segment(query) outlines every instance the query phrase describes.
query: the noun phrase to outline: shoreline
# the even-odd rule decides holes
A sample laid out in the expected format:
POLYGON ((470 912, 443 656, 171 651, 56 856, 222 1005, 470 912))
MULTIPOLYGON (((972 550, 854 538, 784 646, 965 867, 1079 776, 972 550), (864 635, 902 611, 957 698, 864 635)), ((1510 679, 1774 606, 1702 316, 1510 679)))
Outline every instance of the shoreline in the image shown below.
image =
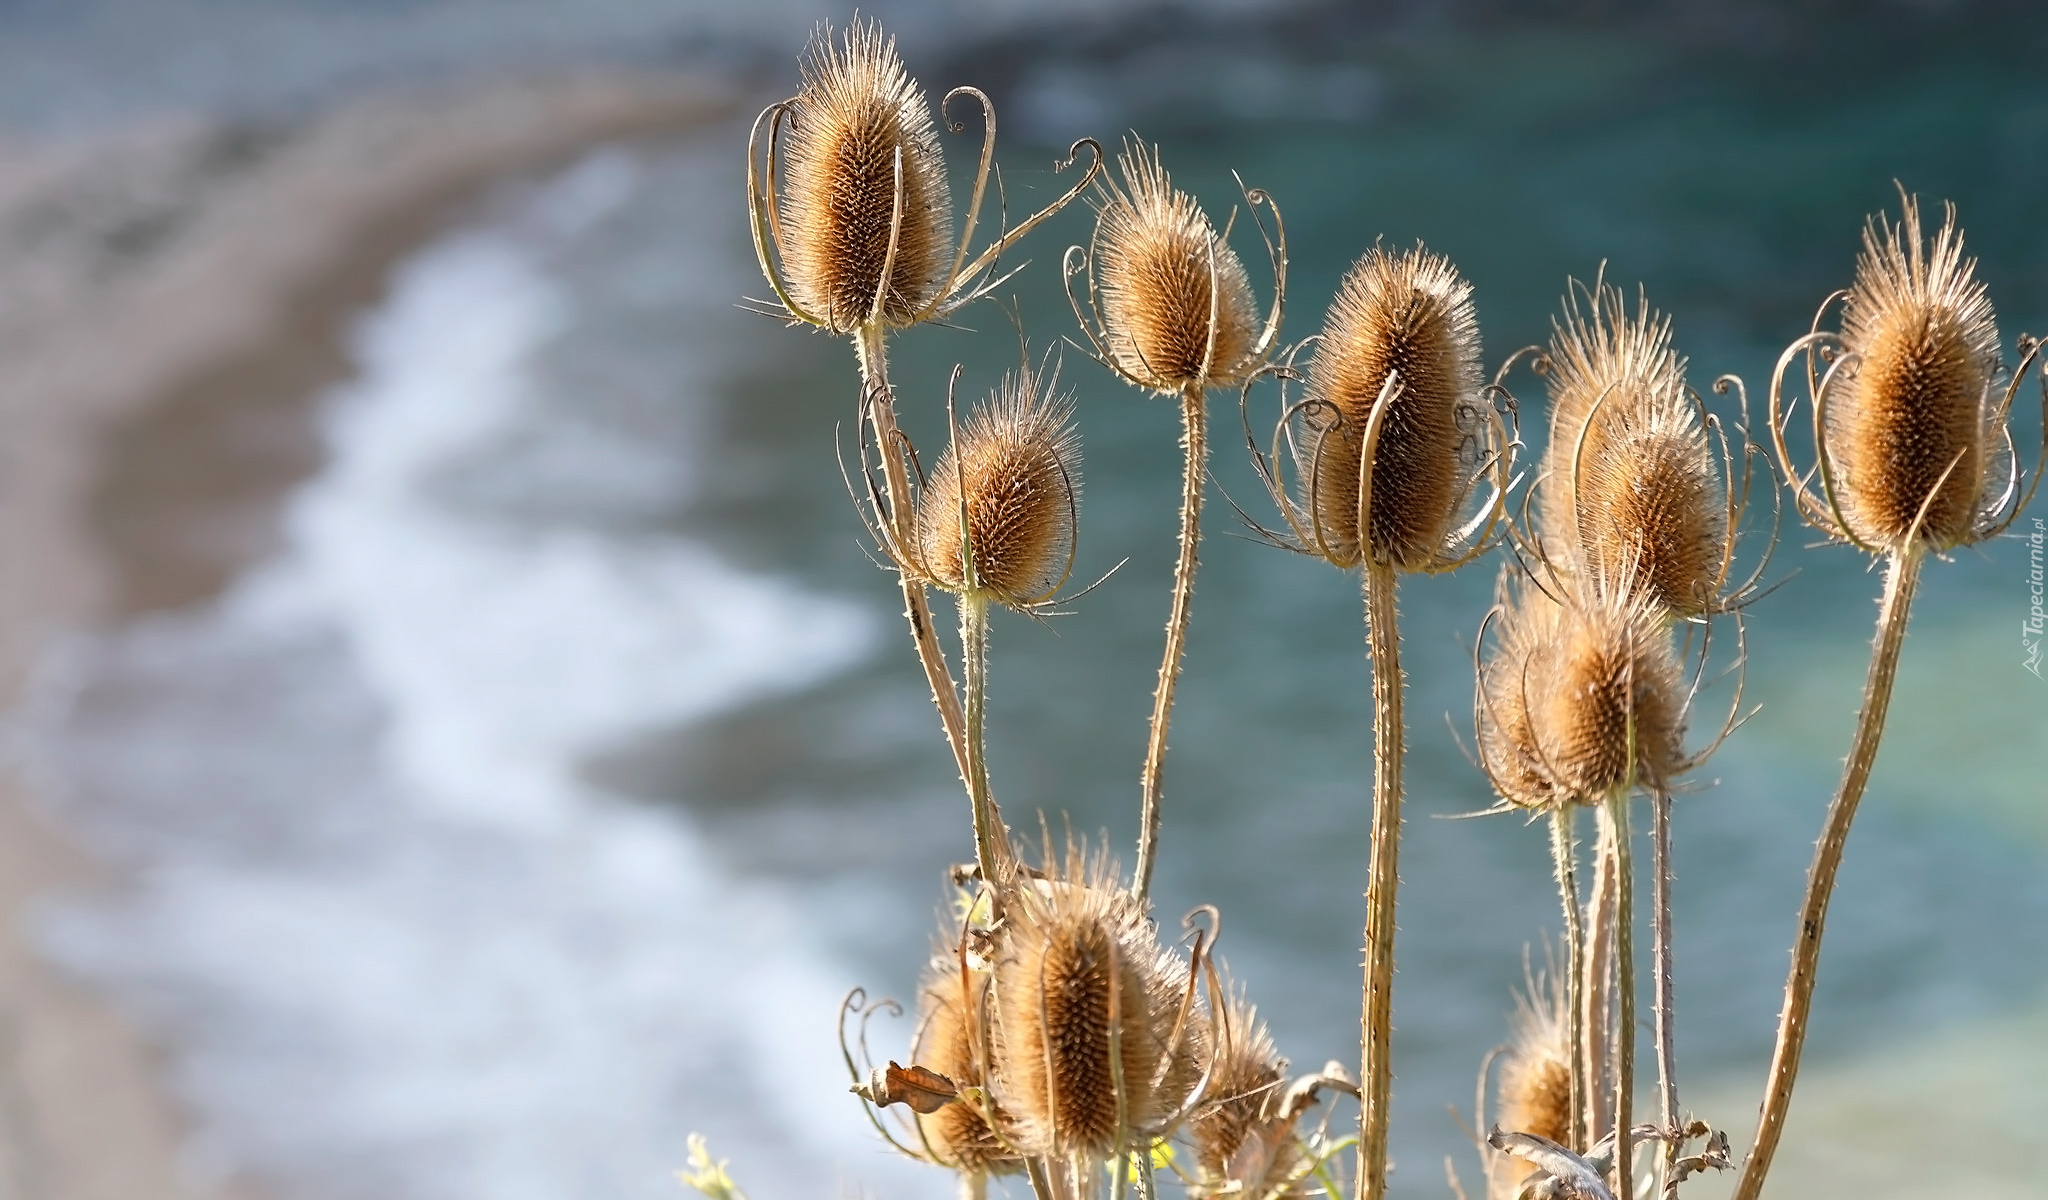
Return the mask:
MULTIPOLYGON (((444 227, 493 184, 546 170, 598 142, 683 131, 729 111, 732 92, 678 73, 592 69, 378 90, 279 125, 174 119, 81 142, 32 147, 0 138, 0 414, 0 562, 0 687, 16 706, 45 648, 66 632, 201 602, 274 545, 278 500, 319 464, 311 406, 321 391, 348 376, 347 322, 381 295, 390 266, 444 227)), ((105 872, 37 811, 19 750, 0 790, 0 1198, 251 1200, 266 1193, 259 1180, 208 1177, 184 1145, 189 1126, 160 1080, 158 1051, 108 1003, 36 955, 34 917, 39 896, 91 888, 105 872)))

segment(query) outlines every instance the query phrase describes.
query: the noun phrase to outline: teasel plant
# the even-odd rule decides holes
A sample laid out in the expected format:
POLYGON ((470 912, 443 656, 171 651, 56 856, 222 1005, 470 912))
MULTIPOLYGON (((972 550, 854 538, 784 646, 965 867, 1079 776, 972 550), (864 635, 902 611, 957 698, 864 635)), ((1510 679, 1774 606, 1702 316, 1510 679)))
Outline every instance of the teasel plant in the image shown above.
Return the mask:
MULTIPOLYGON (((1852 822, 1876 759, 1912 604, 1925 560, 2000 536, 2030 503, 2042 477, 2040 466, 2026 480, 2009 423, 2018 392, 2041 357, 2041 341, 2021 335, 2016 367, 2004 367, 1995 313, 1950 205, 1932 239, 1925 237, 1917 199, 1900 186, 1900 220, 1880 215, 1866 220, 1852 285, 1823 301, 1807 334, 1791 343, 1778 358, 1770 386, 1769 422, 1777 455, 1801 517, 1831 542, 1847 544, 1886 565, 1871 659, 1842 778, 1828 809, 1808 875, 1757 1133, 1733 1193, 1736 1200, 1756 1200, 1782 1134, 1807 1032, 1826 916, 1852 822), (1787 444, 1798 396, 1786 388, 1788 374, 1805 382, 1813 459, 1796 467, 1787 444), (1822 330, 1830 310, 1840 303, 1838 328, 1822 330)), ((2048 364, 2041 371, 2044 458, 2048 458, 2048 364)))
POLYGON ((1361 1023, 1361 1115, 1358 1169, 1360 1197, 1375 1200, 1386 1193, 1391 1089, 1392 986, 1404 739, 1395 582, 1401 573, 1440 573, 1467 564, 1490 548, 1506 516, 1516 451, 1513 401, 1497 381, 1486 383, 1471 287, 1448 260, 1419 246, 1399 253, 1373 246, 1348 270, 1320 332, 1289 350, 1282 361, 1247 378, 1239 394, 1253 464, 1283 515, 1285 531, 1253 526, 1272 543, 1361 571, 1374 710, 1374 773, 1361 1023), (1253 381, 1268 374, 1281 380, 1281 411, 1267 452, 1252 434, 1247 399, 1253 381), (1304 397, 1288 401, 1287 383, 1301 382, 1304 397))
POLYGON ((1132 387, 1179 399, 1182 422, 1183 478, 1177 555, 1164 648, 1156 686, 1141 780, 1140 835, 1133 884, 1140 898, 1148 894, 1156 865, 1168 733, 1190 620, 1208 459, 1206 396, 1210 389, 1238 386, 1265 367, 1277 347, 1286 290, 1286 241, 1278 207, 1268 193, 1239 186, 1266 248, 1273 279, 1272 305, 1261 322, 1244 262, 1230 244, 1236 209, 1220 233, 1194 197, 1174 187, 1156 148, 1130 139, 1118 157, 1120 182, 1104 177, 1095 193, 1096 227, 1088 245, 1068 248, 1062 270, 1067 295, 1092 357, 1132 387), (1076 277, 1085 280, 1086 304, 1073 288, 1076 277), (1259 215, 1262 209, 1273 218, 1270 232, 1259 215))
MULTIPOLYGON (((1081 178, 1059 197, 969 256, 994 169, 995 111, 987 95, 973 87, 954 88, 938 107, 941 115, 958 100, 973 100, 981 109, 983 137, 974 183, 959 237, 954 238, 952 201, 932 107, 877 23, 856 21, 838 38, 821 25, 809 45, 797 94, 766 107, 754 122, 748 149, 748 206, 754 249, 775 299, 757 303, 762 312, 852 340, 863 379, 860 420, 882 470, 876 516, 892 544, 907 545, 915 536, 911 472, 887 369, 886 338, 894 331, 950 316, 1007 279, 998 270, 1002 253, 1084 191, 1101 170, 1102 150, 1091 138, 1075 143, 1062 167, 1093 155, 1081 178)), ((922 580, 905 570, 899 573, 906 618, 961 778, 971 784, 966 714, 937 637, 922 580)))
POLYGON ((1328 1165, 1341 1146, 1320 1129, 1303 1136, 1297 1125, 1326 1095, 1356 1094, 1355 1086, 1335 1066, 1291 1081, 1253 1007, 1225 981, 1213 951, 1221 919, 1212 908, 1197 909, 1186 921, 1185 952, 1163 945, 1146 903, 1122 883, 1120 867, 1070 836, 1062 849, 1048 835, 1038 866, 1014 861, 996 890, 1005 897, 998 916, 985 888, 962 892, 922 982, 910 1065, 873 1066, 867 1047, 867 1021, 878 1012, 900 1012, 890 1000, 870 1003, 858 989, 841 1006, 841 1040, 846 1067, 876 1129, 902 1154, 955 1170, 963 1197, 982 1197, 994 1176, 1023 1174, 1039 1200, 1082 1200, 1102 1194, 1156 1196, 1164 1167, 1194 1195, 1273 1200, 1300 1195, 1314 1176, 1333 1188, 1328 1165), (1194 1150, 1193 1170, 1183 1167, 1171 1148, 1177 1138, 1194 1150), (883 1119, 898 1104, 908 1112, 900 1121, 883 1119))
MULTIPOLYGON (((1776 506, 1769 541, 1745 581, 1730 583, 1760 453, 1748 437, 1746 408, 1731 440, 1725 425, 1685 383, 1685 362, 1672 347, 1670 323, 1639 297, 1633 313, 1602 273, 1590 287, 1570 286, 1547 351, 1532 363, 1547 381, 1551 405, 1549 442, 1514 545, 1526 568, 1520 588, 1504 579, 1488 628, 1496 635, 1478 666, 1474 734, 1480 763, 1505 806, 1547 816, 1565 924, 1566 965, 1557 1028, 1567 1042, 1569 1138, 1551 1139, 1584 1154, 1605 1143, 1618 1194, 1630 1194, 1634 1048, 1634 877, 1629 802, 1636 791, 1648 792, 1652 810, 1654 1003, 1660 1120, 1646 1129, 1665 1145, 1661 1190, 1675 1189, 1691 1124, 1679 1110, 1672 1033, 1670 810, 1676 777, 1698 767, 1741 721, 1741 609, 1757 596, 1775 544, 1776 506), (1737 633, 1735 698, 1718 734, 1695 755, 1681 750, 1686 719, 1709 666, 1709 615, 1733 616, 1737 633), (1576 810, 1595 807, 1598 830, 1590 919, 1579 889, 1576 810), (1689 686, 1681 687, 1681 664, 1697 650, 1689 686), (1673 647, 1673 625, 1686 627, 1685 648, 1673 647)), ((1531 1110, 1505 1090, 1526 1071, 1503 1081, 1502 1111, 1531 1110)), ((1740 379, 1723 375, 1715 390, 1743 396, 1740 379)))

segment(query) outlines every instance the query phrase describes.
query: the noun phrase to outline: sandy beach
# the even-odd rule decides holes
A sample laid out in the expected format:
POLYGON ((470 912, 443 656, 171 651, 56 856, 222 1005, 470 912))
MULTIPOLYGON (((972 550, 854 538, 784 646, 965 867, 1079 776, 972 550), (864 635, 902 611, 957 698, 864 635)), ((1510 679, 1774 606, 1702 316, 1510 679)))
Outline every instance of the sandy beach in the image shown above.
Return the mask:
MULTIPOLYGON (((679 130, 724 110, 731 95, 701 81, 649 73, 590 71, 383 91, 340 101, 285 123, 254 125, 175 120, 50 145, 0 139, 0 467, 0 688, 12 703, 51 640, 75 628, 202 601, 274 541, 275 500, 317 464, 308 402, 346 372, 346 319, 377 298, 388 267, 492 183, 543 169, 598 141, 679 130)), ((0 1198, 243 1197, 264 1194, 260 1180, 214 1178, 183 1155, 181 1115, 158 1085, 154 1049, 103 1002, 40 961, 32 945, 37 897, 93 886, 96 866, 27 805, 18 767, 9 769, 0 793, 0 1198)))

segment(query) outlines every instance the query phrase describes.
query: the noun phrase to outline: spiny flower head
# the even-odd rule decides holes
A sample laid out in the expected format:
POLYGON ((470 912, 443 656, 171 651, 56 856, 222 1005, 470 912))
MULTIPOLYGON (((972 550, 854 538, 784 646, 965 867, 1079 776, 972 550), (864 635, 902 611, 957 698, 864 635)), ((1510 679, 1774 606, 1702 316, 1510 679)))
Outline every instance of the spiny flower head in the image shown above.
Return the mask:
POLYGON ((1039 878, 1021 877, 1011 888, 994 972, 997 1001, 996 1075, 1003 1109, 1013 1117, 1010 1140, 1027 1155, 1099 1161, 1165 1132, 1163 1124, 1185 1106, 1198 1076, 1200 1015, 1188 1010, 1187 965, 1162 949, 1141 901, 1115 884, 1115 869, 1099 856, 1092 862, 1079 844, 1070 844, 1063 861, 1039 878))
POLYGON ((1475 718, 1482 761, 1497 790, 1511 805, 1538 808, 1565 802, 1594 803, 1626 785, 1663 789, 1693 764, 1682 751, 1688 705, 1680 665, 1661 612, 1626 573, 1617 579, 1588 576, 1554 578, 1555 599, 1531 584, 1503 595, 1494 650, 1481 667, 1475 718))
POLYGON ((934 301, 945 284, 951 265, 951 202, 931 109, 923 90, 906 74, 892 38, 885 38, 877 23, 856 21, 836 45, 828 28, 821 27, 808 49, 801 90, 788 105, 789 138, 778 205, 784 270, 792 298, 835 333, 849 333, 867 323, 877 311, 888 325, 909 324, 934 301))
POLYGON ((1104 179, 1098 184, 1098 225, 1092 255, 1097 275, 1090 288, 1099 306, 1100 331, 1092 331, 1107 361, 1129 381, 1160 392, 1235 384, 1259 364, 1260 325, 1246 271, 1236 252, 1220 236, 1193 197, 1173 187, 1155 149, 1127 142, 1118 160, 1123 185, 1104 179))
POLYGON ((971 414, 937 464, 918 497, 912 566, 932 583, 949 590, 974 594, 1025 611, 1050 599, 1068 577, 1073 560, 1080 481, 1080 455, 1070 395, 1053 396, 1057 375, 1042 375, 1027 366, 1006 376, 988 402, 971 414), (963 544, 972 563, 972 578, 963 566, 963 544))
POLYGON ((1309 532, 1308 547, 1342 567, 1361 562, 1360 513, 1367 426, 1384 389, 1389 393, 1380 421, 1369 475, 1371 490, 1366 532, 1371 552, 1405 570, 1429 570, 1445 556, 1446 540, 1476 486, 1484 420, 1480 339, 1470 285, 1447 259, 1418 247, 1394 254, 1374 246, 1348 272, 1328 315, 1309 370, 1297 464, 1303 493, 1296 505, 1309 532))
POLYGON ((1834 465, 1833 487, 1848 535, 1879 549, 1901 546, 1914 536, 1936 550, 1980 540, 1989 498, 2002 488, 2004 410, 1993 393, 2000 360, 1995 316, 1985 286, 1975 277, 1975 260, 1966 258, 1952 208, 1930 244, 1924 240, 1917 203, 1907 196, 1899 225, 1877 217, 1866 224, 1853 285, 1845 301, 1840 336, 1843 380, 1826 395, 1825 448, 1834 465))

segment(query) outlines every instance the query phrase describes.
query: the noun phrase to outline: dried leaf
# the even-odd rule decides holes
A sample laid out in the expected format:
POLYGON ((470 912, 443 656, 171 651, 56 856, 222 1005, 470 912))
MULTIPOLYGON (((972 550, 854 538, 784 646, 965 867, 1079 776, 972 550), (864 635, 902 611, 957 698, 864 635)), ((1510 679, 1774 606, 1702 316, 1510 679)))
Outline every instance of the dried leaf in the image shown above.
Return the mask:
POLYGON ((959 1089, 949 1078, 916 1064, 906 1068, 891 1060, 886 1067, 874 1070, 867 1083, 854 1085, 849 1090, 881 1108, 902 1102, 918 1114, 930 1114, 959 1098, 959 1089))

